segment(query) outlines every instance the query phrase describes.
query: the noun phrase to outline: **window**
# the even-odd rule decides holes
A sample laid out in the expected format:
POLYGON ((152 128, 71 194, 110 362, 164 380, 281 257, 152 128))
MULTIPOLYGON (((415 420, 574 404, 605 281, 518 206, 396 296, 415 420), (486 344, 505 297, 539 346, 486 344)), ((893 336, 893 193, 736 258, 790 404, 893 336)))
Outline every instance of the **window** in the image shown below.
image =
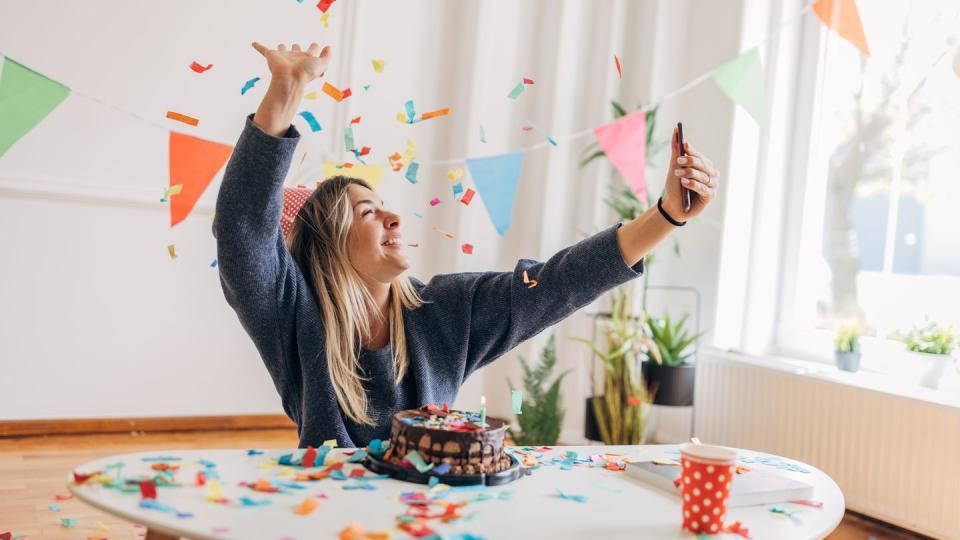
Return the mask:
POLYGON ((805 62, 816 62, 817 77, 800 82, 800 92, 812 93, 812 118, 798 118, 799 123, 809 122, 810 138, 806 156, 795 156, 794 162, 807 161, 800 219, 786 237, 786 248, 797 251, 797 268, 784 283, 779 338, 784 350, 809 350, 814 342, 820 349, 839 321, 862 320, 867 334, 881 338, 927 318, 960 326, 960 4, 955 0, 916 0, 901 2, 857 1, 871 53, 868 58, 833 32, 821 30, 818 55, 805 55, 805 62))

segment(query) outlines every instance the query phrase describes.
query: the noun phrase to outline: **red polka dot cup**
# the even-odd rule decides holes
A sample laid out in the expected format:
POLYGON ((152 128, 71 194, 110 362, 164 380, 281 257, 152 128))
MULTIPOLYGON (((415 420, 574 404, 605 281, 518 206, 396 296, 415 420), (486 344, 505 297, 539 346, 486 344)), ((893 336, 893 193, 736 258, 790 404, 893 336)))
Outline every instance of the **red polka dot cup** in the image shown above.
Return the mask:
POLYGON ((716 534, 722 531, 736 456, 735 451, 723 447, 698 444, 686 444, 681 449, 681 493, 683 522, 683 529, 693 533, 716 534))

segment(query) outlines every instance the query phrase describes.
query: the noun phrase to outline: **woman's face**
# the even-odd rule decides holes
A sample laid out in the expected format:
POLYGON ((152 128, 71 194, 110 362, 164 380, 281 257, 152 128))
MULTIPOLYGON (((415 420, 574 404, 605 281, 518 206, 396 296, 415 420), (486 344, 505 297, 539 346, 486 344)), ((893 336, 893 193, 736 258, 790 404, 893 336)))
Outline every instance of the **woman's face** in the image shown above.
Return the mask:
POLYGON ((400 228, 400 216, 385 209, 382 201, 376 193, 362 186, 351 184, 348 189, 354 217, 349 236, 348 255, 353 266, 364 279, 384 283, 389 283, 410 266, 406 256, 400 228))

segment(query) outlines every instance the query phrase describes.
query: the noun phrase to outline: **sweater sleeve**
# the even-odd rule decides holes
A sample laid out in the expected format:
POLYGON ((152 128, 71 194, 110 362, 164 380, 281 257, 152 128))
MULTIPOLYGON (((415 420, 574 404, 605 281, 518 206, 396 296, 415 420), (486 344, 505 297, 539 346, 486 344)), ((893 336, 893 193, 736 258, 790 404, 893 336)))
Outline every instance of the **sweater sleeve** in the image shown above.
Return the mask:
POLYGON ((226 300, 235 311, 242 325, 254 342, 278 389, 283 394, 288 388, 287 382, 294 376, 288 363, 298 359, 285 358, 284 352, 294 338, 294 325, 286 320, 295 311, 292 305, 296 300, 299 270, 286 247, 279 225, 282 208, 282 186, 300 136, 292 125, 283 137, 270 136, 254 124, 250 115, 226 168, 217 199, 213 233, 216 239, 219 274, 226 300))
POLYGON ((452 322, 466 320, 461 331, 466 331, 466 363, 463 377, 495 360, 523 342, 567 317, 611 289, 641 275, 643 271, 643 259, 631 267, 624 260, 616 240, 617 224, 557 253, 545 262, 522 259, 511 272, 462 273, 436 276, 426 286, 430 297, 437 298, 439 304, 452 311, 445 319, 452 322), (524 272, 531 282, 525 284, 524 272))

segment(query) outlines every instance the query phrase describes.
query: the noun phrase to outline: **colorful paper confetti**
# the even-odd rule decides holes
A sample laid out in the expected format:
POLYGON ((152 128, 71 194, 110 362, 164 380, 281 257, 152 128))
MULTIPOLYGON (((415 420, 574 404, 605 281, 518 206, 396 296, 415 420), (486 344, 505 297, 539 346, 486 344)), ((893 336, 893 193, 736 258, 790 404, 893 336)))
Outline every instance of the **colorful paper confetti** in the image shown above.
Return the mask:
POLYGON ((253 88, 258 81, 262 78, 258 76, 250 79, 246 81, 241 89, 241 95, 245 95, 246 92, 253 88))
POLYGON ((166 114, 166 118, 184 123, 192 126, 196 126, 199 124, 199 120, 190 116, 179 113, 172 111, 168 111, 166 114))
POLYGON ((214 64, 210 64, 203 66, 194 60, 190 65, 190 69, 197 73, 203 73, 212 68, 214 64))

